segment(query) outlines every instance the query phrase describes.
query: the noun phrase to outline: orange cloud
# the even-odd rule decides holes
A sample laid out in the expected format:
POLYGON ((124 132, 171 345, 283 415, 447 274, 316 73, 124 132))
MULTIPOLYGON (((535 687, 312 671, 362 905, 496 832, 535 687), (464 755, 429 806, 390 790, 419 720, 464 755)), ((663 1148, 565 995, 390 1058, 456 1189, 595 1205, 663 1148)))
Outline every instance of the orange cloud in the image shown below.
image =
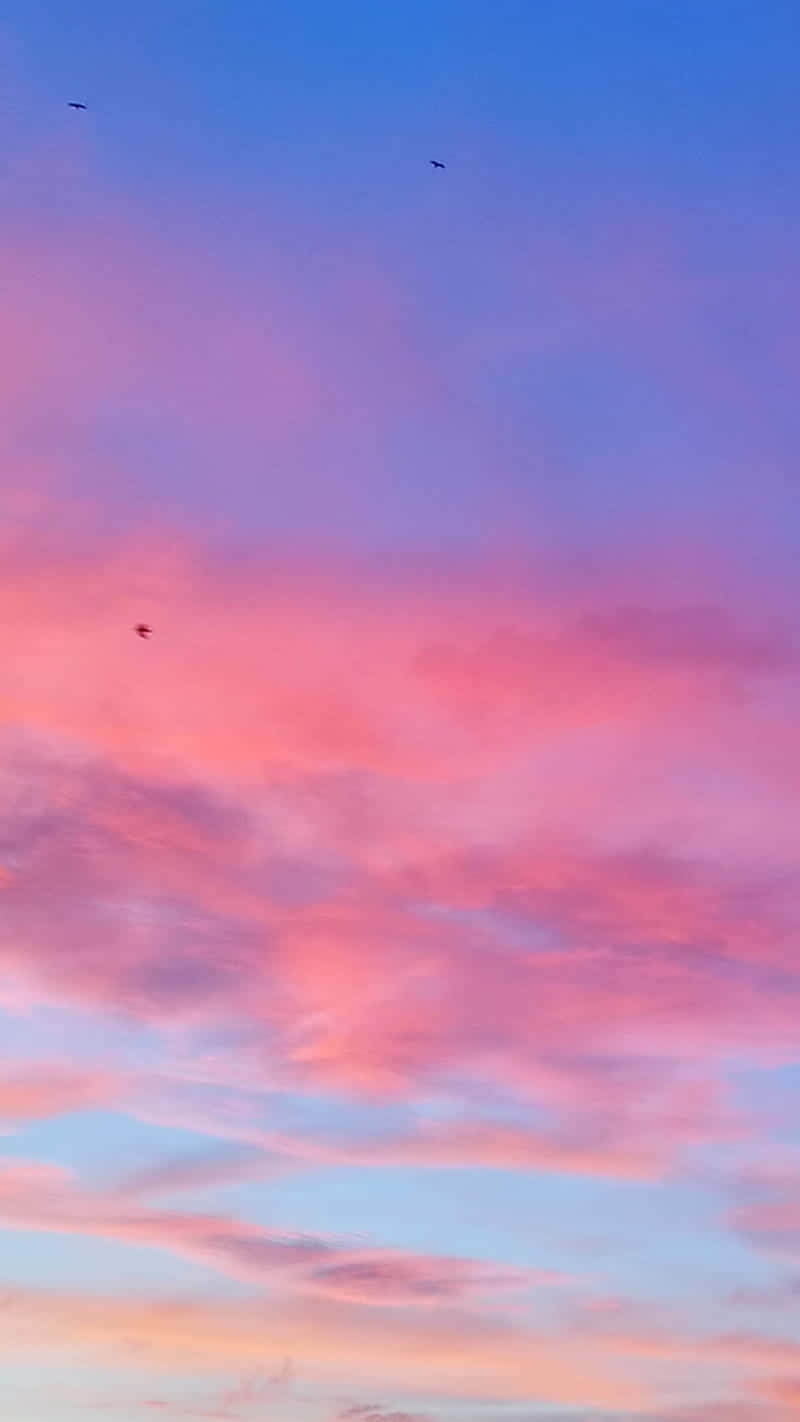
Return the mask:
POLYGON ((111 1364, 192 1371, 197 1374, 280 1365, 286 1357, 335 1389, 389 1390, 398 1398, 410 1393, 500 1401, 527 1401, 532 1395, 554 1403, 631 1409, 649 1404, 645 1388, 573 1341, 568 1343, 525 1329, 460 1314, 405 1319, 341 1302, 249 1302, 245 1305, 47 1294, 16 1290, 4 1296, 4 1318, 8 1326, 3 1343, 20 1358, 34 1348, 40 1358, 65 1345, 111 1364))
POLYGON ((379 1385, 398 1399, 416 1396, 526 1403, 532 1395, 546 1404, 649 1413, 660 1412, 665 1364, 671 1368, 673 1411, 684 1422, 734 1417, 742 1399, 772 1398, 780 1406, 792 1406, 800 1349, 792 1340, 742 1332, 701 1338, 667 1331, 645 1335, 602 1328, 547 1332, 463 1312, 393 1314, 338 1300, 248 1300, 246 1304, 48 1294, 12 1289, 3 1298, 6 1346, 39 1350, 40 1357, 66 1345, 80 1354, 85 1350, 109 1364, 214 1374, 222 1370, 278 1369, 289 1356, 296 1367, 334 1389, 365 1392, 379 1385), (732 1396, 702 1405, 681 1399, 681 1386, 675 1384, 676 1368, 690 1363, 693 1397, 705 1375, 714 1397, 721 1367, 729 1377, 732 1396))
POLYGON ((775 1379, 764 1385, 762 1391, 765 1398, 787 1409, 788 1415, 795 1415, 800 1408, 800 1375, 792 1378, 783 1378, 775 1379))

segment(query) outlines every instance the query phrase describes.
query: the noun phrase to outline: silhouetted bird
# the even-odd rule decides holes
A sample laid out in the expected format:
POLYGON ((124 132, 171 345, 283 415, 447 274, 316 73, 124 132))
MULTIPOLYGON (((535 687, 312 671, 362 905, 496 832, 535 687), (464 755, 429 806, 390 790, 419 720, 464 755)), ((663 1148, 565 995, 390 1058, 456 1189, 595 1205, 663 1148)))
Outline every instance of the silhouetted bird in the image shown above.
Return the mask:
POLYGON ((151 636, 152 630, 150 626, 143 623, 141 623, 136 625, 134 630, 139 637, 146 639, 151 636))
POLYGON ((437 169, 445 169, 445 164, 437 160, 429 160, 431 166, 437 169))
POLYGON ((71 109, 78 110, 86 110, 87 106, 83 103, 74 101, 70 101, 68 105, 71 109))

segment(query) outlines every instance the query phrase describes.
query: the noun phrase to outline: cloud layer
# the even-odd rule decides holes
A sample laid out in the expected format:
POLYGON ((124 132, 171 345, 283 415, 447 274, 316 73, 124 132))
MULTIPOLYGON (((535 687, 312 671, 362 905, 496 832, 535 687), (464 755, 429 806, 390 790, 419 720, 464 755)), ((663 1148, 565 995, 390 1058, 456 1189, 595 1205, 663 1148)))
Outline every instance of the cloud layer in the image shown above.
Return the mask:
POLYGON ((594 215, 614 251, 611 263, 528 213, 487 241, 431 209, 427 241, 453 262, 449 315, 430 300, 429 250, 404 265, 401 238, 330 221, 322 256, 318 221, 283 208, 202 237, 187 196, 166 196, 151 220, 99 177, 88 139, 61 136, 48 159, 53 188, 11 204, 0 238, 6 337, 0 368, 0 1065, 0 1220, 8 1245, 0 1302, 8 1364, 31 1369, 33 1408, 66 1409, 62 1362, 116 1379, 115 1417, 198 1416, 248 1422, 279 1405, 289 1422, 467 1422, 497 1413, 601 1422, 783 1422, 797 1409, 800 1345, 793 1314, 800 1264, 797 1152, 800 708, 794 501, 781 502, 782 400, 736 365, 726 312, 743 310, 778 364, 792 351, 796 281, 780 314, 761 277, 700 276, 669 226, 615 210, 594 215))

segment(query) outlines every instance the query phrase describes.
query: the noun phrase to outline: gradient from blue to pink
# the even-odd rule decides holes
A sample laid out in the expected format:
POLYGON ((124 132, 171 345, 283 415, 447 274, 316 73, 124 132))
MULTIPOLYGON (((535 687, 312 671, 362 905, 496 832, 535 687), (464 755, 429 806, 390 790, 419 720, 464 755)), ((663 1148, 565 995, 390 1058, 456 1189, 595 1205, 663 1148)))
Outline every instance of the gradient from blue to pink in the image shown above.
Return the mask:
POLYGON ((784 1422, 800 1400, 797 884, 800 690, 797 627, 798 74, 795 6, 772 2, 366 4, 8 3, 2 23, 0 470, 3 684, 0 693, 0 1282, 1 1412, 21 1422, 104 1415, 254 1422, 553 1422, 784 1422))

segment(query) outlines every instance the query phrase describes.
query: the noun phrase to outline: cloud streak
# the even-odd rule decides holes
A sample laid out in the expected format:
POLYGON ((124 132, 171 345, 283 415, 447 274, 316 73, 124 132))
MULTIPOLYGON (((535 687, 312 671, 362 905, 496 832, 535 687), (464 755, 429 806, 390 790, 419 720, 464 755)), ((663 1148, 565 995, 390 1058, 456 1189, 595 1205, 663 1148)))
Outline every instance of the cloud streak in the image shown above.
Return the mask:
POLYGON ((195 1369, 201 1375, 227 1368, 245 1369, 265 1363, 265 1351, 278 1365, 285 1356, 323 1370, 334 1380, 373 1382, 380 1377, 401 1396, 411 1385, 448 1398, 520 1401, 533 1393, 556 1402, 631 1407, 645 1400, 644 1389, 614 1376, 614 1366, 586 1355, 579 1370, 569 1364, 552 1338, 464 1313, 399 1321, 391 1313, 335 1302, 230 1305, 148 1299, 143 1301, 15 1290, 6 1295, 4 1313, 21 1348, 32 1346, 34 1329, 40 1351, 67 1345, 81 1353, 87 1348, 120 1365, 135 1359, 138 1365, 168 1371, 177 1367, 195 1369))
POLYGON ((147 1245, 181 1254, 247 1282, 263 1286, 279 1285, 292 1291, 387 1307, 445 1307, 463 1303, 472 1296, 564 1284, 565 1280, 555 1272, 498 1269, 469 1260, 441 1258, 342 1244, 309 1235, 281 1233, 220 1216, 159 1209, 131 1203, 127 1197, 82 1190, 62 1168, 21 1162, 0 1169, 0 1218, 7 1227, 102 1236, 133 1245, 147 1245))
POLYGON ((0 1125, 13 1127, 25 1122, 34 1121, 99 1107, 113 1100, 118 1095, 119 1085, 107 1072, 94 1074, 70 1068, 59 1062, 49 1066, 44 1061, 26 1064, 16 1062, 0 1074, 0 1125))

